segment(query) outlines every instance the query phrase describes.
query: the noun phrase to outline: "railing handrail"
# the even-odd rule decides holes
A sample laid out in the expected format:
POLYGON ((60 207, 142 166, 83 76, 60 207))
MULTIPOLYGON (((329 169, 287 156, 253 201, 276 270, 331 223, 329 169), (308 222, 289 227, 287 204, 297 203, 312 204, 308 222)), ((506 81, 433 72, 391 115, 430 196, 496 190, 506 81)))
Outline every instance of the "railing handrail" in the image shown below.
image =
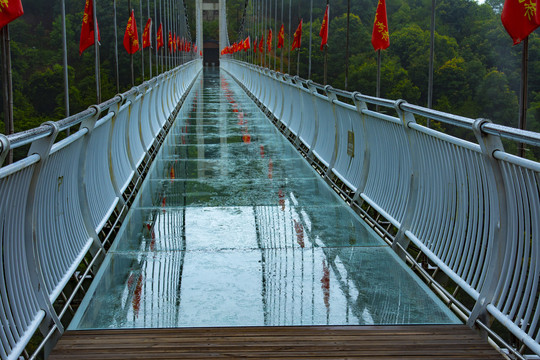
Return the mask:
POLYGON ((47 122, 36 128, 6 136, 0 134, 0 166, 8 150, 30 144, 28 156, 0 168, 0 242, 3 250, 0 254, 0 304, 0 359, 17 359, 39 329, 44 338, 38 341, 37 349, 28 349, 32 360, 44 349, 50 348, 64 330, 67 311, 71 311, 75 297, 87 282, 87 277, 100 263, 115 234, 115 229, 120 226, 154 158, 182 103, 202 68, 202 61, 198 59, 185 63, 110 99, 74 115, 55 122, 47 122), (57 141, 58 132, 79 125, 77 129, 61 141, 57 141), (61 304, 57 302, 61 294, 66 295, 61 304), (75 276, 76 271, 82 271, 81 277, 75 276))
MULTIPOLYGON (((42 124, 40 126, 5 136, 9 142, 9 148, 14 149, 28 144, 34 141, 50 136, 53 132, 52 126, 42 124)), ((141 90, 152 86, 158 82, 164 77, 169 76, 175 70, 169 70, 165 72, 145 81, 139 85, 135 86, 121 94, 117 94, 112 98, 105 101, 97 105, 104 114, 107 111, 113 106, 134 95, 142 94, 141 90)), ((96 114, 97 110, 94 105, 89 108, 71 116, 55 121, 59 128, 59 132, 77 125, 96 114)), ((2 142, 0 142, 0 154, 4 149, 2 142)), ((183 65, 187 65, 196 60, 191 60, 183 65)))
MULTIPOLYGON (((323 92, 329 92, 350 100, 358 100, 370 104, 382 106, 393 109, 397 101, 388 99, 365 95, 357 91, 350 91, 334 88, 328 85, 323 85, 319 83, 296 76, 285 74, 253 64, 244 63, 244 66, 248 66, 263 72, 268 72, 274 77, 292 81, 307 86, 311 86, 323 92)), ((408 103, 401 103, 402 110, 407 111, 415 115, 421 116, 447 124, 461 127, 473 130, 474 119, 462 116, 451 114, 436 110, 408 103)), ((482 125, 482 131, 488 134, 497 135, 507 139, 524 143, 535 146, 540 146, 540 133, 527 130, 523 130, 508 126, 492 123, 487 123, 482 125)), ((239 61, 237 60, 227 60, 230 61, 239 61)))
POLYGON ((472 119, 410 104, 402 100, 388 100, 337 89, 235 60, 222 59, 221 65, 251 96, 327 182, 384 237, 396 252, 426 278, 431 286, 469 325, 481 328, 498 344, 523 360, 531 351, 540 357, 540 305, 537 298, 540 280, 540 162, 513 155, 504 150, 502 138, 540 147, 540 134, 491 123, 488 119, 472 119), (476 143, 434 130, 416 123, 415 115, 470 129, 476 143), (434 274, 441 271, 469 301, 465 303, 438 282, 434 274), (492 326, 491 317, 522 343, 514 346, 504 339, 492 326), (368 104, 391 108, 393 116, 368 109, 368 104), (433 275, 426 270, 424 260, 436 269, 433 275), (337 96, 353 101, 354 106, 339 100, 337 96))

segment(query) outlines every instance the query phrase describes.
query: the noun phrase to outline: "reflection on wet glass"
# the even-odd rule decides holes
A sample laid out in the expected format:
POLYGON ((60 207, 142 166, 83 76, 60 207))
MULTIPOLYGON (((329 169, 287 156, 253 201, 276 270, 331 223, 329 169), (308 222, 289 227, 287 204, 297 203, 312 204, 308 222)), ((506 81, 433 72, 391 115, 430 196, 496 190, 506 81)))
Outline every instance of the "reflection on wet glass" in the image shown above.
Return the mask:
POLYGON ((251 100, 227 75, 206 69, 181 109, 114 244, 71 325, 71 329, 201 326, 302 325, 454 323, 460 322, 397 258, 391 249, 345 205, 263 115, 251 100))

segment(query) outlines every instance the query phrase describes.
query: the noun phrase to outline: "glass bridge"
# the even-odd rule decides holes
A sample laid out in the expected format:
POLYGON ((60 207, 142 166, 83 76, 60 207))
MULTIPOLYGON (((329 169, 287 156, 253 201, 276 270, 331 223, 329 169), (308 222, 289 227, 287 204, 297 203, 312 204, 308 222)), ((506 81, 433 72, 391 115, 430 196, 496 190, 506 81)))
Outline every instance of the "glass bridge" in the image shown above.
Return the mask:
POLYGON ((461 323, 373 231, 339 198, 230 77, 218 70, 205 69, 184 104, 158 155, 118 236, 70 326, 70 330, 85 329, 301 325, 448 324, 461 323))

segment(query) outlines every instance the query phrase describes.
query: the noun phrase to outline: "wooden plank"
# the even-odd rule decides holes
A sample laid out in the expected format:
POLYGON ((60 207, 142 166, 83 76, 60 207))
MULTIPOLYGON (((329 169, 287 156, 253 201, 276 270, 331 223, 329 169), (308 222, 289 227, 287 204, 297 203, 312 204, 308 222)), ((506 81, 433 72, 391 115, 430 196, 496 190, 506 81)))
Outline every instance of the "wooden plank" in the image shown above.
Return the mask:
POLYGON ((415 325, 411 326, 321 326, 291 327, 245 327, 211 328, 141 329, 130 329, 71 331, 66 332, 50 356, 50 360, 75 359, 189 359, 249 358, 268 359, 439 359, 502 359, 502 356, 470 329, 463 325, 415 325))

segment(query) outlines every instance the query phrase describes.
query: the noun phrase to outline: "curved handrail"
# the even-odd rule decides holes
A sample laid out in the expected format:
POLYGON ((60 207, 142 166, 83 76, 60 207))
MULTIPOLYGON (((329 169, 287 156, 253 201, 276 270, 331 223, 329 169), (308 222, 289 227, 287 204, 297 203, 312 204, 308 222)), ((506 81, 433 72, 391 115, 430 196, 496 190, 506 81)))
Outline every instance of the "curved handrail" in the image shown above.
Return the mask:
POLYGON ((383 216, 387 225, 378 227, 398 254, 430 280, 432 286, 470 325, 482 328, 500 345, 522 358, 528 351, 540 356, 540 304, 538 300, 540 277, 540 163, 505 152, 501 138, 540 147, 540 134, 496 124, 484 119, 472 119, 414 105, 401 100, 394 101, 337 89, 235 60, 221 59, 221 66, 236 79, 269 115, 326 180, 355 208, 366 217, 371 216, 362 208, 367 205, 383 216), (431 276, 407 250, 412 248, 425 256, 437 272, 442 272, 475 304, 469 307, 460 302, 431 276), (468 129, 476 139, 476 143, 439 132, 416 123, 415 115, 468 129), (289 95, 300 119, 289 119, 287 113, 283 123, 280 111, 274 112, 272 96, 279 96, 283 92, 289 95), (496 331, 488 318, 495 319, 524 345, 510 346, 496 331), (367 105, 378 105, 392 110, 393 116, 369 110, 367 105), (314 136, 302 137, 304 130, 315 131, 314 136), (339 99, 350 99, 354 106, 339 99), (314 112, 313 116, 302 116, 314 112))
POLYGON ((160 134, 169 130, 181 104, 202 68, 202 60, 193 60, 80 113, 58 121, 46 123, 36 128, 8 136, 0 135, 0 161, 7 150, 31 144, 27 157, 0 168, 0 275, 0 359, 17 359, 39 327, 44 337, 36 353, 63 331, 62 319, 90 270, 101 260, 114 228, 123 218, 134 195, 138 189, 163 138, 160 134), (66 285, 81 267, 86 269, 76 282, 72 291, 64 294, 68 299, 60 310, 55 309, 56 299, 67 289, 66 285), (79 126, 71 135, 60 141, 56 141, 57 132, 79 126), (159 124, 150 144, 145 144, 146 134, 141 133, 159 124), (154 92, 169 98, 164 100, 154 92), (144 114, 140 109, 144 100, 144 114), (85 265, 86 258, 92 259, 85 265), (164 86, 168 92, 162 93, 164 86), (167 108, 162 101, 167 101, 167 108))

